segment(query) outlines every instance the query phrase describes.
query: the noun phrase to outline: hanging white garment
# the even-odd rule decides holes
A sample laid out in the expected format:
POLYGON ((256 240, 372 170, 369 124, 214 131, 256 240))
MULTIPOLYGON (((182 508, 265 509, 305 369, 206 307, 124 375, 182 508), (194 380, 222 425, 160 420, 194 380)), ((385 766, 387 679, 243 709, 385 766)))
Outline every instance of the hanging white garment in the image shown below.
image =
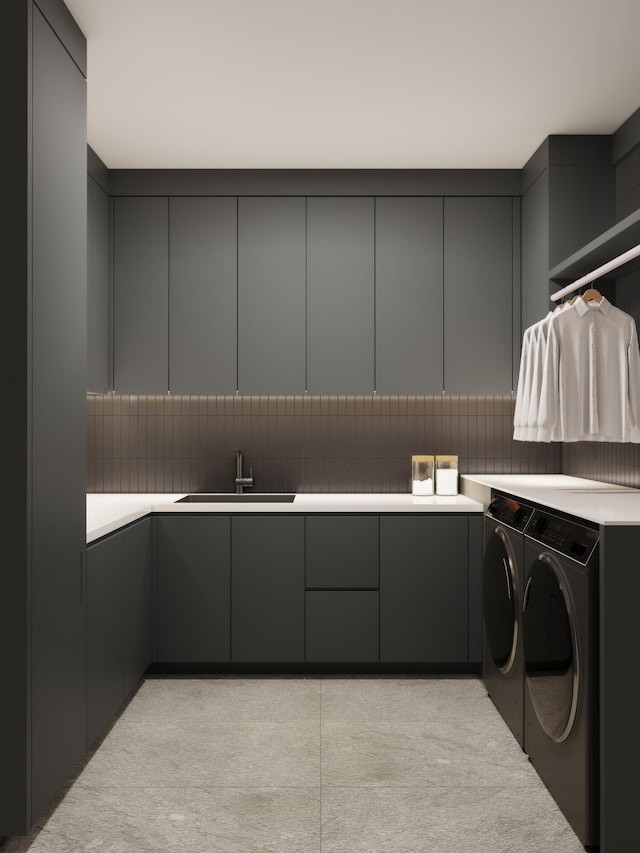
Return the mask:
POLYGON ((600 302, 587 303, 581 298, 549 320, 547 341, 540 394, 537 440, 542 441, 598 441, 621 442, 640 441, 640 354, 635 321, 631 316, 612 305, 604 296, 600 302))
POLYGON ((514 414, 514 424, 513 439, 523 441, 536 441, 538 432, 538 418, 539 398, 548 331, 549 320, 554 315, 554 311, 549 311, 546 317, 526 329, 523 338, 522 349, 514 414))

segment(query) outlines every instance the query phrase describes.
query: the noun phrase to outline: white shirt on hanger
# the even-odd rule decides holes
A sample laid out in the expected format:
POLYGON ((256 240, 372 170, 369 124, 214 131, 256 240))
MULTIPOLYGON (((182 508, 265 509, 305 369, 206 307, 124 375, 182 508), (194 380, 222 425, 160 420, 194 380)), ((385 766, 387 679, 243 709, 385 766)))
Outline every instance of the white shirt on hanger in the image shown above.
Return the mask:
POLYGON ((573 305, 554 315, 549 322, 547 347, 543 370, 538 421, 538 441, 606 441, 617 442, 640 441, 638 427, 640 423, 640 353, 635 322, 632 317, 614 306, 604 297, 600 302, 586 303, 580 296, 573 305))

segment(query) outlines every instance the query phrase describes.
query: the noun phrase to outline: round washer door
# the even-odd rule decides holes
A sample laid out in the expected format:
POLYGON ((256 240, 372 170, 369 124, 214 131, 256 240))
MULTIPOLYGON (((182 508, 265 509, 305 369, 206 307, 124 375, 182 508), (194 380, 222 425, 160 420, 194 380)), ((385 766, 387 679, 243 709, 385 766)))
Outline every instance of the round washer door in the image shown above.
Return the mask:
POLYGON ((523 642, 526 682, 535 713, 545 733, 556 742, 562 742, 569 736, 575 720, 579 685, 579 666, 574 617, 561 568, 551 555, 542 552, 533 564, 528 575, 523 598, 523 642))
POLYGON ((492 530, 486 544, 483 563, 483 600, 484 622, 488 648, 495 665, 506 676, 513 668, 516 656, 519 627, 518 608, 516 603, 517 585, 515 562, 508 538, 499 526, 492 530))

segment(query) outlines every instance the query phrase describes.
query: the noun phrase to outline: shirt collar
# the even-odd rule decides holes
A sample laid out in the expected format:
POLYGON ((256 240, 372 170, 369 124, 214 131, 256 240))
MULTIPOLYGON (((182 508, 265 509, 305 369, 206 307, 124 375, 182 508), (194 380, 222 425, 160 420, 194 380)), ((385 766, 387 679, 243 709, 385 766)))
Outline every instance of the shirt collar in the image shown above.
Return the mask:
POLYGON ((581 317, 591 309, 596 309, 602 312, 606 316, 608 315, 612 306, 610 302, 603 296, 600 302, 593 306, 589 305, 582 297, 579 297, 572 306, 578 314, 581 317))

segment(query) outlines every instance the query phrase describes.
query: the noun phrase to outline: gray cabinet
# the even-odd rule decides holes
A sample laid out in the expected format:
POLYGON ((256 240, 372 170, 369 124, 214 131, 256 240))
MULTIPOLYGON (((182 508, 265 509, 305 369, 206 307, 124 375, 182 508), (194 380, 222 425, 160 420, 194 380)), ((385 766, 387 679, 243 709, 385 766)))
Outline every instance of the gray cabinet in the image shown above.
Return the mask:
POLYGON ((337 516, 308 516, 306 522, 306 589, 321 588, 377 589, 379 584, 379 521, 377 516, 343 515, 337 516))
POLYGON ((233 662, 266 663, 293 663, 304 661, 304 560, 305 526, 304 516, 234 516, 232 520, 232 627, 231 658, 233 662))
POLYGON ((166 394, 168 386, 168 199, 152 197, 118 197, 114 202, 114 391, 121 394, 166 394))
POLYGON ((305 314, 306 308, 305 277, 306 246, 305 217, 305 198, 239 198, 238 206, 238 389, 242 394, 302 394, 305 390, 305 314))
POLYGON ((230 516, 198 515, 159 516, 157 520, 156 569, 156 641, 155 660, 163 663, 178 662, 229 662, 230 609, 230 516))
POLYGON ((425 516, 387 516, 380 519, 380 661, 385 662, 412 662, 445 664, 466 663, 469 659, 469 532, 468 517, 431 515, 425 516))
POLYGON ((151 661, 151 576, 152 572, 151 519, 143 520, 88 547, 86 574, 87 697, 86 702, 87 732, 87 749, 99 738, 130 692, 135 688, 151 661))
POLYGON ((443 198, 406 198, 381 197, 376 199, 375 290, 376 333, 375 340, 375 384, 377 392, 385 394, 440 394, 443 387, 443 198))
POLYGON ((342 590, 338 591, 318 590, 306 592, 306 661, 314 663, 370 663, 379 661, 379 594, 377 590, 342 590))
MULTIPOLYGON (((21 376, 21 393, 10 397, 19 417, 20 401, 28 401, 28 429, 16 439, 14 455, 21 461, 8 465, 11 476, 19 463, 27 488, 30 519, 12 523, 21 541, 31 543, 27 562, 14 564, 31 585, 25 598, 11 601, 12 582, 3 581, 3 619, 14 620, 13 609, 24 614, 25 601, 31 603, 28 625, 16 626, 7 649, 31 667, 29 684, 30 710, 30 811, 23 801, 19 820, 35 820, 48 806, 83 755, 85 747, 85 621, 81 577, 85 541, 86 443, 86 344, 87 208, 86 81, 59 38, 34 4, 31 93, 32 105, 30 187, 32 233, 30 246, 31 276, 8 287, 22 291, 23 309, 10 314, 10 325, 24 323, 28 313, 30 327, 22 365, 20 350, 11 353, 11 369, 21 376), (29 657, 19 647, 28 635, 32 644, 29 657)), ((16 749, 12 744, 2 755, 3 771, 9 766, 16 749)), ((3 682, 3 703, 13 701, 13 691, 7 681, 3 682)), ((14 506, 22 506, 21 491, 10 489, 14 506)), ((14 559, 6 554, 3 572, 13 571, 14 559)), ((17 788, 23 770, 10 783, 17 788)))
POLYGON ((229 197, 181 197, 169 199, 169 388, 173 394, 234 394, 237 387, 237 293, 237 200, 229 197))
POLYGON ((110 313, 109 260, 110 255, 109 212, 109 197, 102 187, 90 176, 87 177, 87 334, 88 368, 87 390, 93 392, 106 394, 110 388, 110 349, 109 342, 111 322, 110 313))
POLYGON ((87 725, 86 740, 88 749, 99 738, 124 699, 124 647, 125 641, 124 618, 124 571, 125 533, 118 533, 87 549, 87 725))
POLYGON ((151 662, 152 656, 152 570, 153 566, 152 535, 152 519, 144 519, 125 530, 123 534, 124 540, 124 695, 127 696, 136 686, 151 662))
POLYGON ((373 198, 313 197, 307 200, 307 390, 313 394, 372 394, 374 389, 374 202, 373 198))
POLYGON ((453 395, 478 395, 509 394, 513 387, 513 316, 514 246, 513 240, 515 200, 509 197, 451 197, 444 200, 444 392, 453 395))

